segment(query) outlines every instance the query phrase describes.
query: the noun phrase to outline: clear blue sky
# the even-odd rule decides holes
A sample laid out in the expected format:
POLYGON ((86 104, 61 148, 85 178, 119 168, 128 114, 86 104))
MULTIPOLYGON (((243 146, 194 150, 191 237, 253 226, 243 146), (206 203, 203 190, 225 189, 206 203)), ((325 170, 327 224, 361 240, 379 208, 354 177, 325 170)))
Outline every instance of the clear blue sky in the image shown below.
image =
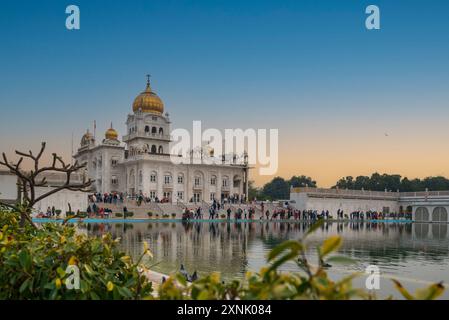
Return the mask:
POLYGON ((355 175, 380 169, 390 170, 411 175, 433 174, 418 170, 424 165, 435 168, 434 174, 446 173, 437 163, 417 162, 386 163, 379 168, 370 163, 353 166, 355 172, 348 172, 347 162, 339 164, 335 149, 338 145, 350 159, 366 153, 367 141, 377 140, 376 153, 397 155, 409 151, 407 142, 415 141, 415 148, 427 150, 428 158, 444 156, 431 153, 442 146, 449 136, 447 127, 449 88, 449 0, 363 1, 352 0, 226 1, 17 1, 3 0, 0 5, 0 150, 10 151, 15 147, 31 148, 44 139, 58 151, 69 154, 72 131, 77 145, 81 135, 95 118, 100 137, 111 121, 122 134, 133 99, 144 88, 146 72, 152 74, 152 86, 162 99, 173 120, 173 127, 191 127, 191 120, 202 120, 205 127, 280 128, 281 156, 326 158, 334 169, 325 174, 310 162, 281 163, 280 174, 287 176, 294 173, 312 175, 323 183, 349 173, 355 175), (381 31, 367 31, 364 26, 365 7, 374 3, 381 8, 381 31), (70 4, 79 5, 81 12, 81 31, 70 31, 65 28, 65 7, 70 4), (393 142, 378 141, 388 131, 393 142), (427 141, 440 141, 429 150, 427 141))

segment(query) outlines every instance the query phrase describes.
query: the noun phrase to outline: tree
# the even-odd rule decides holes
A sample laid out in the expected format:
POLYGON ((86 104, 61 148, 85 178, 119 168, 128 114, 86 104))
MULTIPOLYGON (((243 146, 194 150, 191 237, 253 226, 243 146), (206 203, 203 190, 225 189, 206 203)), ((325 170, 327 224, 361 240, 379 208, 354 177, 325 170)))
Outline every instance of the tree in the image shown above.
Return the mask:
POLYGON ((275 177, 273 180, 264 185, 263 190, 262 188, 263 195, 272 200, 287 199, 289 198, 290 192, 290 187, 289 182, 284 179, 280 177, 275 177))
POLYGON ((437 191, 444 190, 449 190, 449 181, 447 178, 440 176, 436 176, 438 177, 427 177, 423 180, 422 181, 422 187, 425 191, 425 189, 437 191))
POLYGON ((348 176, 344 178, 342 178, 340 179, 333 188, 337 188, 337 187, 341 189, 354 189, 354 183, 353 178, 352 176, 348 176))
POLYGON ((84 175, 81 183, 72 182, 72 175, 85 167, 87 164, 79 164, 77 160, 73 165, 65 163, 60 156, 55 153, 52 154, 52 162, 51 166, 46 166, 40 167, 39 162, 45 150, 46 143, 42 142, 41 148, 38 154, 34 155, 31 150, 27 153, 21 152, 16 150, 15 153, 20 157, 17 163, 10 162, 5 153, 2 153, 3 161, 0 160, 0 165, 7 167, 11 173, 17 176, 18 180, 18 185, 21 196, 18 202, 14 205, 0 202, 0 205, 7 207, 21 214, 20 225, 22 227, 28 222, 33 225, 31 218, 32 209, 36 203, 54 194, 63 190, 79 191, 88 192, 87 188, 91 186, 94 180, 88 179, 87 181, 84 175), (49 172, 59 172, 67 174, 65 181, 62 185, 54 186, 49 186, 53 188, 39 196, 36 196, 36 188, 48 186, 46 179, 43 175, 49 172), (31 160, 32 168, 29 172, 21 169, 21 165, 24 159, 31 160))
POLYGON ((433 177, 427 177, 422 180, 416 178, 410 181, 407 177, 402 178, 399 174, 380 174, 376 172, 371 175, 371 177, 365 176, 357 176, 355 180, 351 176, 340 179, 333 188, 338 187, 338 188, 360 190, 362 189, 376 191, 382 191, 386 190, 391 191, 411 192, 429 190, 449 190, 449 179, 441 176, 433 177))
POLYGON ((257 198, 258 198, 259 189, 254 185, 254 180, 253 182, 252 180, 248 182, 248 200, 251 201, 257 198))
POLYGON ((302 187, 307 187, 305 186, 312 187, 316 187, 316 181, 312 180, 312 178, 304 175, 300 175, 302 176, 292 176, 290 180, 289 181, 290 186, 295 187, 293 188, 302 187))

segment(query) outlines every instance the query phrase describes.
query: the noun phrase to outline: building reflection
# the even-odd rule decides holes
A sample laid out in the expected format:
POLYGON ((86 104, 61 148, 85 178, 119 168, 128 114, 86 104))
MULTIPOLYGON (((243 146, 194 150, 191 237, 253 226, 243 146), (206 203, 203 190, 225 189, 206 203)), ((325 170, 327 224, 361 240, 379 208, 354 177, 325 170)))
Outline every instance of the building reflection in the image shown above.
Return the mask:
MULTIPOLYGON (((91 235, 101 235, 110 231, 115 238, 120 238, 121 247, 134 257, 141 256, 143 249, 142 241, 147 241, 155 257, 147 264, 154 265, 153 269, 166 273, 176 272, 182 262, 190 273, 196 270, 201 274, 217 271, 229 276, 243 275, 247 270, 256 270, 265 264, 266 254, 274 247, 285 240, 302 238, 311 225, 307 222, 253 222, 245 223, 229 221, 209 222, 196 222, 172 222, 93 224, 84 225, 79 227, 91 235)), ((353 257, 365 263, 393 263, 405 262, 417 255, 423 255, 431 259, 444 259, 448 257, 449 243, 447 224, 370 223, 364 222, 326 222, 314 233, 308 237, 310 252, 313 255, 317 248, 328 235, 339 234, 344 238, 340 253, 353 257)))

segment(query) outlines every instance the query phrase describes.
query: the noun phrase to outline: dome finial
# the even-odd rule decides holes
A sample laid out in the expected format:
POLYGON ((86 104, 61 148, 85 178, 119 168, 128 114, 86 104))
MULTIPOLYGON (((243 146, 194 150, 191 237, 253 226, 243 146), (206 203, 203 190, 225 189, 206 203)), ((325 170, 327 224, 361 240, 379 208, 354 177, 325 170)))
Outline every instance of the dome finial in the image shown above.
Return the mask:
POLYGON ((146 88, 151 90, 150 85, 150 79, 151 75, 149 74, 147 74, 146 77, 147 77, 147 81, 146 88))

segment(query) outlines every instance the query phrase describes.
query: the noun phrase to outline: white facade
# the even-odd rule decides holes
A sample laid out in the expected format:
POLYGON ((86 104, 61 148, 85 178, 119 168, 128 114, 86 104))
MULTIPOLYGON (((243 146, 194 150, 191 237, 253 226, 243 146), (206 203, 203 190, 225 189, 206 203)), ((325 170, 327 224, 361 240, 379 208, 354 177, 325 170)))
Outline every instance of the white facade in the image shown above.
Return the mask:
MULTIPOLYGON (((163 114, 163 104, 147 83, 147 89, 136 98, 133 105, 133 113, 128 115, 126 120, 127 132, 123 137, 123 142, 119 142, 118 135, 112 127, 105 133, 105 139, 97 145, 94 138, 88 131, 83 137, 75 159, 82 163, 87 163, 87 172, 89 177, 95 180, 94 187, 96 191, 101 193, 120 192, 132 196, 142 194, 147 197, 160 200, 164 199, 170 202, 185 202, 198 201, 212 202, 214 198, 218 201, 232 196, 242 200, 246 198, 248 183, 248 166, 243 162, 234 161, 230 163, 223 161, 219 164, 196 164, 190 163, 176 164, 171 161, 170 152, 170 120, 167 113, 163 114)), ((198 155, 182 158, 187 161, 198 155)))
MULTIPOLYGON (((68 210, 69 212, 69 203, 73 212, 82 211, 86 211, 88 204, 86 193, 78 191, 62 190, 58 192, 51 195, 36 203, 34 209, 39 212, 45 213, 48 207, 52 208, 54 206, 56 210, 61 210, 62 214, 61 213, 62 218, 68 210)), ((36 187, 36 198, 43 194, 51 190, 53 188, 41 187, 36 187)))
POLYGON ((337 210, 343 210, 348 216, 351 212, 358 211, 395 212, 399 212, 399 194, 392 192, 376 192, 357 190, 320 189, 318 188, 292 188, 290 195, 290 200, 293 201, 292 205, 296 208, 302 210, 316 210, 320 212, 328 209, 330 214, 336 216, 337 210))
POLYGON ((0 200, 8 202, 15 202, 18 198, 18 194, 17 177, 7 171, 0 171, 0 200))

